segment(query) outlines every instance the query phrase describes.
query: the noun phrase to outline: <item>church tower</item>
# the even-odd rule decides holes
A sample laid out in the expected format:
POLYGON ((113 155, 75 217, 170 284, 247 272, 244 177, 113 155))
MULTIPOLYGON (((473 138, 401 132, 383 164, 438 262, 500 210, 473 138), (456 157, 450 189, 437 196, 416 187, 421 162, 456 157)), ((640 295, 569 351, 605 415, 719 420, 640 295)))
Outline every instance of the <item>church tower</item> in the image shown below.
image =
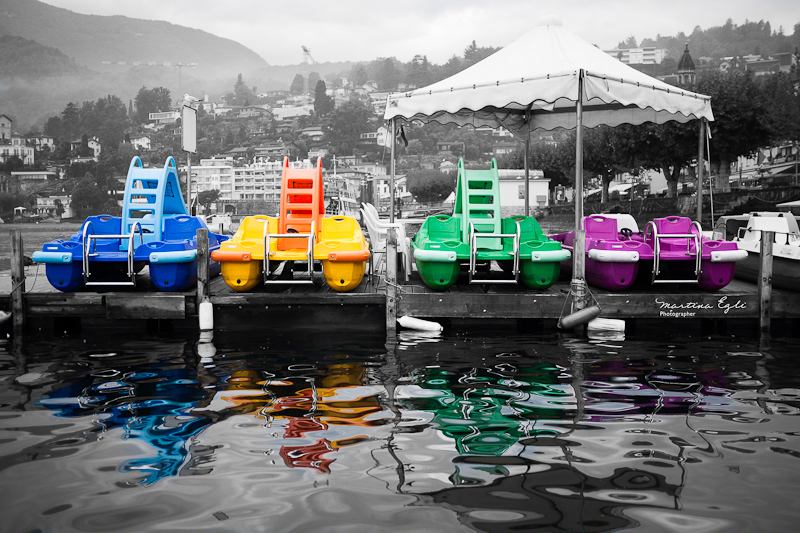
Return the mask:
POLYGON ((696 70, 695 65, 690 55, 688 48, 688 43, 687 41, 685 49, 677 67, 678 83, 681 86, 693 86, 696 82, 696 70))

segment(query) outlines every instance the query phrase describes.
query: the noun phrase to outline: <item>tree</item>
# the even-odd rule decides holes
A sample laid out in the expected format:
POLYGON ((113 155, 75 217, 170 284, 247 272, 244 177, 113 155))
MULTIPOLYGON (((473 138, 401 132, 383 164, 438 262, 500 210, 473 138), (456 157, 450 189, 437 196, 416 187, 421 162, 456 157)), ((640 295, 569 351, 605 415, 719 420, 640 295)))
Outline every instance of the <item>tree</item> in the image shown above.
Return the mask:
POLYGON ((467 68, 491 55, 498 50, 498 48, 486 47, 478 47, 474 39, 471 44, 464 50, 464 59, 463 68, 467 68))
POLYGON ((62 126, 62 135, 66 138, 65 140, 71 141, 80 134, 80 120, 77 106, 70 101, 62 112, 61 124, 62 126))
POLYGON ((197 194, 197 204, 204 206, 205 215, 210 213, 210 205, 218 200, 220 196, 220 190, 214 189, 201 191, 197 194))
POLYGON ((154 88, 149 90, 143 86, 136 95, 135 100, 136 113, 135 118, 138 124, 143 124, 149 121, 149 114, 152 113, 168 111, 171 107, 171 100, 170 91, 163 87, 154 88))
POLYGON ((296 74, 290 86, 290 94, 295 95, 302 95, 304 88, 304 79, 302 74, 296 74))
POLYGON ((369 79, 365 68, 363 64, 358 64, 352 68, 350 75, 351 80, 354 86, 359 87, 364 85, 369 79))
POLYGON ((327 95, 327 88, 325 83, 323 80, 319 80, 316 85, 315 90, 314 111, 318 117, 322 117, 326 115, 334 109, 334 102, 332 98, 327 95))
POLYGON ((81 137, 79 152, 79 156, 83 157, 87 157, 93 155, 93 151, 90 148, 88 144, 88 135, 84 133, 81 137))
MULTIPOLYGON (((574 141, 569 138, 558 145, 538 143, 532 143, 529 152, 529 168, 543 171, 544 177, 551 180, 551 185, 559 184, 566 185, 570 183, 570 177, 574 168, 574 141)), ((520 149, 500 158, 498 162, 500 168, 519 169, 524 168, 524 150, 520 149)))
POLYGON ((390 90, 396 90, 399 79, 399 74, 395 64, 395 58, 384 58, 380 65, 376 77, 376 82, 377 80, 379 90, 383 91, 390 90))
POLYGON ((418 170, 410 170, 407 176, 406 183, 408 191, 420 202, 442 202, 455 189, 456 183, 456 175, 445 173, 435 170, 420 169, 418 170))
POLYGON ((650 123, 639 126, 622 125, 615 128, 625 133, 630 152, 634 154, 633 166, 662 172, 667 180, 668 189, 667 196, 671 198, 677 197, 677 186, 682 170, 690 166, 697 156, 697 147, 698 125, 696 120, 685 124, 670 122, 658 125, 650 123))
POLYGON ((320 76, 319 72, 313 71, 308 74, 307 85, 309 91, 316 88, 317 84, 320 80, 320 76))
POLYGON ((712 124, 713 135, 710 141, 709 159, 713 175, 728 176, 731 162, 744 155, 749 155, 769 141, 771 132, 767 126, 768 116, 763 92, 751 73, 738 71, 730 72, 712 71, 703 76, 698 82, 697 92, 711 96, 715 120, 712 124))
POLYGON ((410 85, 417 88, 423 87, 431 83, 431 77, 430 66, 428 62, 427 56, 421 55, 415 55, 410 64, 408 73, 406 77, 406 82, 410 85))
POLYGON ((766 124, 770 131, 771 140, 777 143, 800 140, 800 92, 795 87, 796 80, 789 74, 783 72, 762 77, 762 91, 765 96, 766 116, 766 124))
POLYGON ((234 88, 233 99, 232 104, 241 106, 253 104, 255 102, 256 98, 254 91, 246 85, 241 75, 243 74, 239 73, 234 88))
POLYGON ((103 212, 111 207, 110 197, 98 187, 91 173, 87 173, 84 177, 77 182, 74 187, 71 194, 72 196, 71 205, 75 213, 78 218, 84 218, 87 216, 103 212))
POLYGON ((325 142, 331 145, 336 155, 352 155, 361 133, 370 130, 370 120, 373 115, 373 110, 369 105, 357 100, 350 100, 332 111, 327 122, 323 126, 325 142))

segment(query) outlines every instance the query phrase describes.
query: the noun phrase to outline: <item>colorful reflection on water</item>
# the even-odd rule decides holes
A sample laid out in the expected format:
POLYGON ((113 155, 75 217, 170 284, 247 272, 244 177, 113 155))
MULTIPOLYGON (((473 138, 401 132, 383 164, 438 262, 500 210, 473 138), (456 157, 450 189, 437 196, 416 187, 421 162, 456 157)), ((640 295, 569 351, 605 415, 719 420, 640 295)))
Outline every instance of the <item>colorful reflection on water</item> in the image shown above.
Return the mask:
POLYGON ((800 517, 793 505, 800 478, 800 380, 794 362, 796 341, 777 341, 768 346, 732 337, 702 337, 664 331, 640 332, 638 338, 595 340, 458 328, 443 337, 401 333, 395 346, 370 336, 337 342, 286 337, 243 340, 242 335, 196 340, 123 338, 39 340, 20 347, 0 345, 0 479, 3 525, 11 531, 351 531, 356 526, 368 531, 721 531, 792 530, 800 517))

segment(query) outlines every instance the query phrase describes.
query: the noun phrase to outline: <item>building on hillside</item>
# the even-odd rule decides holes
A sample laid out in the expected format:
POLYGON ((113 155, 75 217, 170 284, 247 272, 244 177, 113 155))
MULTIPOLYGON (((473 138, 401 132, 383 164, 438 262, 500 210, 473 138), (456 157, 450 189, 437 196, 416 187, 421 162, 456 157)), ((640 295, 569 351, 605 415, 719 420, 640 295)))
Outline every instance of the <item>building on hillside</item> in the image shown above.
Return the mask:
POLYGON ((781 67, 780 60, 772 58, 768 58, 764 59, 760 59, 753 61, 748 61, 745 66, 746 70, 753 73, 756 76, 760 76, 774 74, 781 71, 781 67))
POLYGON ((50 136, 41 135, 39 136, 32 136, 27 138, 28 144, 33 146, 36 150, 42 151, 45 146, 52 153, 55 149, 55 142, 54 138, 50 136))
POLYGON ((436 145, 437 152, 445 151, 450 152, 455 155, 459 155, 463 156, 465 152, 466 143, 459 141, 439 141, 436 145))
POLYGON ((298 106, 277 107, 272 109, 272 112, 275 120, 281 122, 298 118, 304 116, 310 116, 313 112, 313 105, 300 105, 298 106))
POLYGON ((255 147, 255 151, 254 156, 256 160, 261 159, 276 159, 283 160, 284 157, 289 157, 290 152, 289 146, 285 143, 281 142, 272 144, 255 147))
POLYGON ((248 106, 243 106, 233 109, 238 118, 264 117, 270 115, 270 111, 269 106, 263 105, 252 105, 248 106))
MULTIPOLYGON (((283 160, 261 160, 249 165, 236 166, 233 157, 201 159, 200 166, 192 166, 192 191, 199 192, 209 190, 220 190, 219 202, 250 200, 279 201, 280 197, 283 160)), ((312 163, 308 160, 290 162, 290 168, 312 168, 312 163)))
POLYGON ((49 171, 10 171, 11 179, 6 191, 16 194, 26 194, 35 193, 44 189, 57 180, 57 173, 49 171))
POLYGON ((155 124, 163 125, 168 124, 174 124, 180 117, 180 111, 164 111, 166 112, 149 113, 149 120, 155 124))
POLYGON ((383 115, 385 111, 387 99, 390 93, 391 92, 386 91, 384 92, 370 92, 369 95, 370 103, 376 115, 383 115))
POLYGON ((71 195, 51 195, 53 196, 39 197, 36 198, 36 205, 35 209, 37 214, 48 217, 55 218, 72 218, 74 215, 71 205, 71 195), (58 214, 59 206, 64 210, 60 215, 58 214))
POLYGON ((34 153, 35 151, 33 146, 29 146, 24 138, 11 135, 12 136, 0 143, 0 162, 5 162, 13 156, 18 156, 22 161, 24 165, 34 165, 35 160, 34 153))
MULTIPOLYGON (((499 178, 500 204, 505 208, 525 208, 525 177, 523 169, 498 169, 499 178)), ((550 178, 544 178, 544 173, 540 170, 530 170, 528 179, 530 200, 528 205, 534 209, 544 209, 550 205, 550 178)))
POLYGON ((324 132, 321 126, 311 126, 302 129, 298 131, 298 135, 312 141, 322 141, 324 134, 324 132))
POLYGON ((136 135, 131 135, 130 138, 131 143, 135 149, 142 151, 149 151, 151 148, 151 136, 144 134, 140 134, 136 135))
POLYGON ((317 158, 323 158, 327 157, 330 153, 330 149, 323 147, 317 147, 319 148, 309 149, 308 153, 308 157, 312 162, 317 160, 317 158))
POLYGON ((453 173, 457 172, 458 168, 457 164, 454 162, 446 160, 443 160, 439 167, 439 171, 445 173, 453 173))
MULTIPOLYGON (((92 158, 96 159, 100 155, 102 148, 100 141, 96 137, 92 137, 88 139, 87 144, 92 153, 92 158)), ((70 147, 71 151, 79 151, 83 140, 79 138, 70 142, 70 147)), ((86 155, 81 157, 87 157, 86 155)))
POLYGON ((520 148, 520 143, 516 141, 502 141, 496 143, 492 148, 492 153, 495 158, 503 156, 514 152, 520 148))
POLYGON ((359 134, 358 146, 365 149, 380 147, 390 147, 388 136, 389 132, 387 128, 381 126, 376 130, 359 134))
POLYGON ((482 126, 474 128, 474 131, 479 134, 493 137, 494 138, 500 138, 513 137, 513 135, 510 131, 503 127, 493 128, 489 126, 482 126))
POLYGON ((366 172, 375 176, 387 176, 387 166, 379 163, 359 162, 359 163, 348 166, 350 170, 366 172))
POLYGON ((0 144, 10 141, 12 134, 12 128, 13 120, 9 116, 4 114, 0 114, 0 144))
POLYGON ((638 48, 623 49, 618 48, 608 50, 604 50, 604 52, 624 63, 632 66, 637 65, 660 65, 667 56, 668 52, 666 49, 661 49, 654 47, 640 47, 638 48))

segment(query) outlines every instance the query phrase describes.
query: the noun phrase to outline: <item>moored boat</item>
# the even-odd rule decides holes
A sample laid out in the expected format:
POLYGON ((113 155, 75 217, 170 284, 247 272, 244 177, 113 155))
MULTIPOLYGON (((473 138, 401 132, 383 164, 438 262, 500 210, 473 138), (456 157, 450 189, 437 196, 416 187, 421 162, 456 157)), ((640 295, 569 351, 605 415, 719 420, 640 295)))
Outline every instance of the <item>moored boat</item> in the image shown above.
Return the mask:
POLYGON ((454 215, 437 215, 428 217, 412 241, 413 255, 422 281, 434 290, 443 290, 456 283, 463 263, 468 266, 470 283, 521 283, 530 288, 544 289, 552 285, 559 276, 561 262, 569 258, 569 252, 563 249, 560 243, 547 238, 533 217, 518 216, 502 218, 501 211, 497 162, 493 160, 488 170, 465 170, 463 160, 459 160, 454 215), (482 278, 478 276, 478 265, 494 261, 511 277, 500 279, 482 278))
POLYGON ((764 231, 774 232, 774 239, 772 249, 773 260, 772 273, 772 286, 785 290, 800 291, 800 230, 796 216, 788 212, 753 212, 746 215, 723 216, 718 220, 714 230, 714 237, 726 238, 735 242, 741 249, 746 251, 747 257, 737 263, 735 274, 737 278, 758 283, 761 259, 761 240, 764 231))
MULTIPOLYGON (((52 286, 63 292, 72 292, 88 286, 135 286, 137 273, 148 265, 151 279, 158 289, 164 291, 178 291, 187 289, 197 281, 197 249, 196 230, 207 227, 201 218, 189 215, 181 194, 175 161, 169 156, 162 169, 145 169, 139 157, 133 157, 129 168, 123 201, 122 216, 102 215, 91 216, 86 219, 77 233, 67 240, 60 239, 44 244, 41 251, 34 252, 32 260, 46 265, 46 275, 52 286)), ((227 237, 209 232, 209 250, 216 250, 227 237)), ((211 260, 209 267, 211 277, 220 272, 219 264, 211 260)))
MULTIPOLYGON (((736 243, 721 239, 709 239, 703 235, 699 224, 686 217, 674 216, 658 218, 648 222, 644 232, 640 231, 633 217, 627 214, 606 214, 585 217, 586 243, 585 275, 588 282, 608 290, 621 291, 635 284, 646 284, 649 277, 649 284, 672 283, 697 284, 701 290, 714 291, 726 286, 733 278, 737 262, 746 257, 746 252, 738 247, 736 243)), ((571 250, 574 245, 574 231, 550 236, 571 250)))
POLYGON ((315 261, 321 263, 324 278, 331 288, 341 292, 353 290, 362 280, 370 254, 368 244, 355 218, 346 216, 324 217, 321 159, 315 169, 291 169, 285 158, 282 179, 280 211, 278 218, 261 215, 244 218, 235 235, 218 250, 212 253, 212 258, 221 262, 223 279, 233 289, 240 292, 250 290, 260 283, 314 283, 315 261), (308 277, 294 279, 294 263, 304 264, 308 277), (282 272, 290 275, 276 279, 270 275, 285 261, 282 272))
POLYGON ((651 275, 651 283, 696 283, 701 290, 712 291, 718 290, 727 285, 733 278, 737 261, 744 259, 748 255, 732 241, 708 239, 703 234, 699 223, 686 217, 671 216, 652 220, 647 225, 644 234, 632 235, 635 240, 641 240, 650 246, 653 251, 651 275))
MULTIPOLYGON (((583 229, 586 231, 585 272, 587 283, 613 291, 621 291, 631 286, 636 280, 640 270, 640 261, 653 259, 653 249, 642 241, 633 239, 633 235, 639 233, 638 225, 632 215, 593 215, 585 217, 582 222, 583 229)), ((564 248, 574 253, 574 243, 575 231, 552 235, 549 237, 561 243, 564 248)), ((564 263, 567 269, 571 269, 573 263, 569 261, 564 263)))

